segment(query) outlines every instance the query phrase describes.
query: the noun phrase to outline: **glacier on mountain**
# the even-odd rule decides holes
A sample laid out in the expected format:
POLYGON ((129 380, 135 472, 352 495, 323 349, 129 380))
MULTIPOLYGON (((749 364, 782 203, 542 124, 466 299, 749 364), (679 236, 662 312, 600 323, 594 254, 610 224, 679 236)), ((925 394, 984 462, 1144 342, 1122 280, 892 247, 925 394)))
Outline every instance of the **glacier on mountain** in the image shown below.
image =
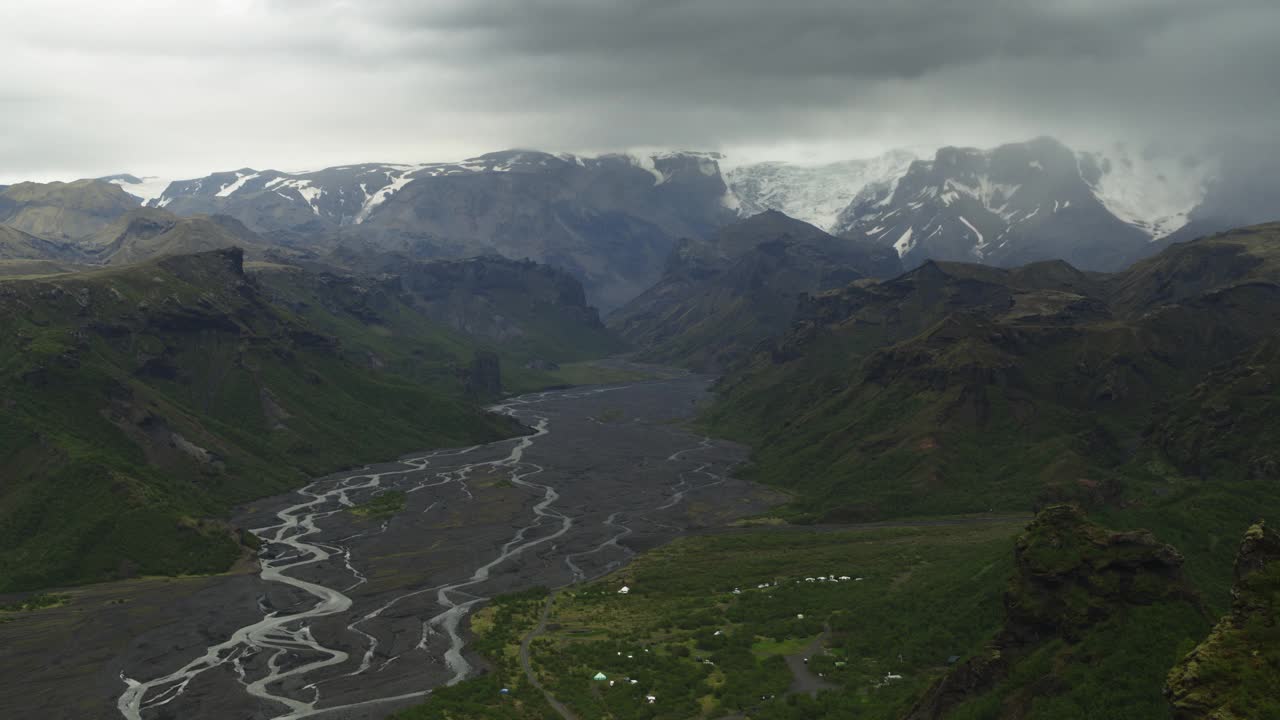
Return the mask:
POLYGON ((1218 171, 1216 163, 1156 150, 1135 151, 1121 143, 1106 151, 1079 153, 1081 171, 1104 206, 1117 217, 1143 230, 1154 240, 1170 234, 1186 224, 1190 212, 1204 200, 1209 185, 1218 171))
POLYGON ((782 162, 764 162, 740 165, 724 172, 724 178, 737 202, 740 215, 746 217, 768 210, 776 210, 829 231, 835 227, 839 215, 863 189, 871 185, 896 182, 919 156, 911 150, 894 150, 877 157, 811 166, 791 164, 782 162))

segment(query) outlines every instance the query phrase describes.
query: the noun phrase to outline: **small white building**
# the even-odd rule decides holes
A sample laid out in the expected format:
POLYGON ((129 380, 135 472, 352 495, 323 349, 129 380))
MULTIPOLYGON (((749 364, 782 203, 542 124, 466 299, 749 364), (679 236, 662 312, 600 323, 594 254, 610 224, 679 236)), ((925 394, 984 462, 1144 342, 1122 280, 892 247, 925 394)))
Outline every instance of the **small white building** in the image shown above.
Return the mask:
POLYGON ((624 585, 621 589, 617 590, 618 594, 622 594, 624 595, 629 594, 630 590, 630 588, 629 587, 624 585))

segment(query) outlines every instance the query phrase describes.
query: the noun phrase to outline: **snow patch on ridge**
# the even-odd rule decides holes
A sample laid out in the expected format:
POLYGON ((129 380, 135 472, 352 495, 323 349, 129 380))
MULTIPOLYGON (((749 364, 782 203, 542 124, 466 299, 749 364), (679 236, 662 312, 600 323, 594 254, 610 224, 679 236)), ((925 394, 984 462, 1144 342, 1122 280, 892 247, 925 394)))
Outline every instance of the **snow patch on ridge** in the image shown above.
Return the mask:
POLYGON ((408 169, 401 170, 399 176, 393 171, 387 171, 388 184, 371 194, 367 194, 366 200, 353 220, 354 224, 359 224, 365 221, 376 208, 414 179, 413 174, 422 167, 416 166, 408 169))
POLYGON ((285 189, 292 189, 302 196, 316 215, 321 215, 317 202, 324 191, 323 188, 313 186, 310 179, 285 179, 279 183, 269 183, 268 187, 275 189, 278 193, 285 189))
POLYGON ((904 256, 913 248, 915 244, 912 240, 913 228, 908 227, 905 231, 894 244, 894 247, 900 257, 904 256))
POLYGON ((236 180, 226 185, 216 193, 216 197, 227 197, 233 194, 243 187, 248 182, 260 176, 258 172, 244 173, 236 172, 236 180))
POLYGON ((977 241, 975 250, 979 250, 986 245, 985 240, 981 232, 979 232, 964 216, 959 216, 960 222, 968 228, 970 232, 974 235, 977 241))

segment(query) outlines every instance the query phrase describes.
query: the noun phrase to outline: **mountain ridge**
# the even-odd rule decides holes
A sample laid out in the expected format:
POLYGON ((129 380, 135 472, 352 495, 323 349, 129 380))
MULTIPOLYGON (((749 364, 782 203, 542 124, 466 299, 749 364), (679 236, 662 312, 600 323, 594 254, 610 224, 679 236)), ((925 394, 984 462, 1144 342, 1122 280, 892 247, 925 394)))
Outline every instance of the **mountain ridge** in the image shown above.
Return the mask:
POLYGON ((682 363, 703 371, 720 371, 751 347, 787 326, 802 294, 844 286, 858 278, 894 275, 902 268, 894 255, 863 241, 832 237, 818 228, 773 210, 727 226, 707 241, 685 239, 676 245, 668 260, 661 281, 609 316, 610 326, 639 349, 638 358, 651 361, 682 363))
MULTIPOLYGON (((1072 149, 1053 139, 1042 137, 986 149, 946 146, 931 151, 894 150, 874 158, 813 165, 779 162, 731 164, 720 153, 691 151, 613 153, 591 156, 513 148, 454 162, 348 164, 301 173, 240 168, 167 184, 125 173, 102 180, 137 195, 118 194, 122 208, 146 196, 145 205, 183 215, 230 215, 273 245, 303 252, 397 252, 420 259, 459 258, 494 253, 558 265, 582 279, 592 302, 607 312, 622 306, 658 281, 670 251, 681 238, 706 239, 723 226, 766 210, 783 211, 835 235, 867 239, 896 251, 908 267, 933 259, 1011 266, 1057 257, 1089 270, 1116 271, 1175 242, 1241 225, 1274 220, 1275 199, 1267 181, 1276 164, 1265 149, 1254 152, 1115 146, 1101 151, 1072 149)), ((19 229, 54 241, 87 235, 81 225, 31 207, 17 220, 19 229)), ((7 217, 3 196, 16 190, 0 191, 0 223, 7 217)))

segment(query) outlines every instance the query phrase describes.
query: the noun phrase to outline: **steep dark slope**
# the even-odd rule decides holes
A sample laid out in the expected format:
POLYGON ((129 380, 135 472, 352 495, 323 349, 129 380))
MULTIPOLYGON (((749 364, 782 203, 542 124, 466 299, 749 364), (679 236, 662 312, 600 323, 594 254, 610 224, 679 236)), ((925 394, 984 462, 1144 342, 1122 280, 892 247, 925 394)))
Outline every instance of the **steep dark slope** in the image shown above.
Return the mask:
POLYGON ((319 266, 308 272, 296 266, 267 263, 253 267, 253 273, 276 300, 327 333, 344 338, 344 349, 355 361, 388 368, 414 378, 457 374, 456 358, 467 357, 473 346, 491 350, 501 355, 503 376, 514 381, 507 386, 518 388, 539 378, 520 376, 525 365, 536 367, 604 356, 625 347, 603 324, 594 308, 587 306, 581 284, 563 271, 526 261, 518 262, 494 256, 455 261, 422 262, 395 255, 375 255, 359 259, 360 273, 319 266))
POLYGON ((901 269, 894 254, 865 242, 839 239, 773 210, 731 225, 706 241, 683 240, 673 252, 660 282, 610 316, 610 325, 640 350, 639 357, 649 360, 680 363, 706 370, 721 369, 762 340, 783 330, 793 317, 800 295, 840 287, 860 278, 891 276, 901 269))

